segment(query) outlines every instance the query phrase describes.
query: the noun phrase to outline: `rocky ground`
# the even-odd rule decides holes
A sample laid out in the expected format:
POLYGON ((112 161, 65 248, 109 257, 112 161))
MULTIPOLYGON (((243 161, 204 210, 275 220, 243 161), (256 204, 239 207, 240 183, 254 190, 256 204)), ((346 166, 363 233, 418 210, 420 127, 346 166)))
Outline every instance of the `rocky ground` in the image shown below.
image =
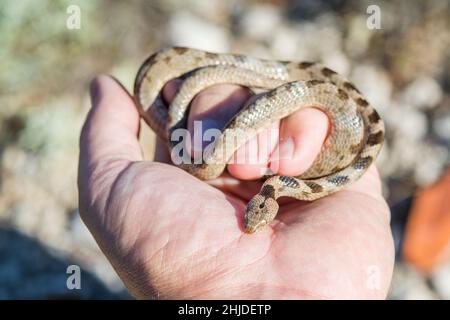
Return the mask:
MULTIPOLYGON (((381 29, 371 30, 366 26, 368 1, 282 1, 212 1, 191 0, 110 2, 104 1, 5 1, 0 4, 0 69, 7 71, 0 73, 0 265, 0 299, 23 298, 129 298, 123 286, 79 218, 77 207, 76 175, 79 131, 89 106, 87 91, 89 81, 97 73, 112 73, 131 90, 136 69, 148 54, 168 45, 183 45, 221 52, 227 51, 277 59, 318 60, 350 78, 380 112, 387 126, 387 140, 377 164, 382 176, 385 195, 392 206, 414 194, 417 189, 435 181, 450 163, 450 6, 448 1, 380 1, 381 29), (72 264, 78 264, 85 274, 82 291, 68 291, 66 287, 66 267, 72 264), (67 7, 75 3, 81 8, 81 29, 70 30, 66 27, 67 7)), ((399 259, 389 297, 396 299, 427 298, 450 298, 450 266, 442 266, 427 280, 399 259)), ((146 154, 151 158, 152 134, 144 128, 143 141, 146 154)))

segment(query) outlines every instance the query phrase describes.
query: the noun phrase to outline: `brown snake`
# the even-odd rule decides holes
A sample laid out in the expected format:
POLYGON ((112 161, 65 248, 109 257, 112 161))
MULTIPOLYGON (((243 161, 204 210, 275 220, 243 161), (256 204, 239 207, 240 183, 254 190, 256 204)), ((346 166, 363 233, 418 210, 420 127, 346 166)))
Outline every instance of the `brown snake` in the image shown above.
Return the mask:
POLYGON ((384 124, 377 112, 367 101, 353 84, 334 71, 317 63, 263 60, 241 55, 211 53, 183 47, 174 47, 157 52, 150 56, 141 66, 135 80, 134 95, 140 113, 147 123, 170 147, 175 147, 169 138, 175 129, 185 127, 188 110, 190 101, 202 90, 215 84, 228 83, 267 90, 264 94, 240 110, 228 123, 205 155, 201 164, 182 163, 177 166, 203 180, 213 179, 221 175, 228 161, 237 149, 253 136, 277 121, 304 107, 316 107, 327 115, 331 123, 331 129, 319 154, 310 168, 302 174, 296 177, 274 175, 266 179, 259 193, 252 198, 248 205, 244 218, 245 231, 251 233, 273 221, 278 211, 277 197, 288 197, 309 201, 323 197, 335 192, 361 177, 379 153, 384 140, 384 124), (161 98, 161 90, 167 82, 181 76, 185 79, 168 109, 161 98))

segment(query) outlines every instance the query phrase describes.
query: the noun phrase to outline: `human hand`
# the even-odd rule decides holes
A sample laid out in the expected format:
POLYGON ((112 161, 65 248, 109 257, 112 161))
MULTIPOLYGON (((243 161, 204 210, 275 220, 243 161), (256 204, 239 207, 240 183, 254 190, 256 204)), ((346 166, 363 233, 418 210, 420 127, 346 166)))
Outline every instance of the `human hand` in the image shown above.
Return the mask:
MULTIPOLYGON (((80 214, 101 248, 133 295, 139 298, 233 298, 237 299, 330 298, 385 298, 390 284, 394 259, 394 250, 389 224, 389 210, 381 192, 380 181, 375 167, 371 167, 362 178, 344 190, 310 203, 290 200, 281 203, 279 213, 271 225, 254 234, 243 233, 243 216, 248 200, 259 191, 260 183, 244 179, 256 178, 267 165, 280 174, 289 175, 298 174, 308 168, 319 150, 327 132, 328 125, 326 117, 315 109, 305 109, 282 121, 280 135, 283 141, 291 141, 280 151, 293 153, 292 159, 276 161, 269 159, 258 165, 228 165, 229 174, 207 183, 199 180, 174 166, 162 163, 169 160, 167 152, 159 145, 157 152, 157 162, 144 161, 138 140, 139 126, 139 115, 132 99, 118 83, 109 77, 101 76, 92 83, 92 106, 81 134, 78 187, 80 214)), ((189 123, 222 109, 217 121, 222 124, 250 94, 245 89, 227 85, 210 88, 198 95, 192 104, 189 123)), ((176 82, 165 87, 165 98, 171 100, 176 82)), ((256 137, 259 147, 277 148, 260 137, 256 137)))

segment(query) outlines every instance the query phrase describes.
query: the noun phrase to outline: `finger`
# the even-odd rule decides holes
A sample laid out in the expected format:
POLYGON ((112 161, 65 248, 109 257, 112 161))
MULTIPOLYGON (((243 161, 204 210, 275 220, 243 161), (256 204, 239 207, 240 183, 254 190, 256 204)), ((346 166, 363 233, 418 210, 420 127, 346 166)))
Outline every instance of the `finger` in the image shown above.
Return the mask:
MULTIPOLYGON (((207 88, 201 92, 192 100, 187 121, 187 128, 190 134, 192 150, 188 150, 192 156, 196 152, 200 152, 211 142, 202 140, 205 131, 209 129, 217 129, 221 130, 224 126, 233 116, 250 95, 248 90, 236 85, 228 85, 217 85, 207 88)), ((163 89, 163 97, 167 105, 170 104, 174 98, 183 81, 180 79, 174 79, 166 84, 163 89)), ((164 162, 170 159, 170 155, 164 147, 157 149, 157 159, 161 160, 164 162)))
POLYGON ((279 129, 280 121, 276 121, 267 128, 252 138, 237 150, 233 156, 227 167, 228 171, 234 176, 243 180, 252 180, 257 179, 269 173, 270 156, 278 143, 279 135, 279 129))
POLYGON ((251 95, 249 90, 240 86, 228 84, 221 84, 212 86, 204 90, 195 97, 192 102, 188 118, 188 129, 192 139, 193 152, 201 152, 211 141, 204 141, 198 137, 202 138, 204 133, 210 129, 215 129, 222 130, 226 124, 238 111, 251 95))
MULTIPOLYGON (((286 175, 298 175, 307 170, 311 165, 318 154, 326 137, 329 125, 327 116, 319 110, 312 108, 305 108, 282 120, 280 141, 278 141, 278 122, 251 139, 237 150, 231 159, 227 168, 230 173, 237 178, 247 180, 256 179, 270 172, 286 175)), ((234 116, 251 95, 247 89, 234 85, 217 85, 206 89, 196 96, 192 103, 188 119, 188 128, 192 138, 193 152, 200 152, 209 142, 194 138, 199 135, 203 138, 203 133, 210 128, 223 129, 224 125, 234 116), (201 121, 201 131, 197 132, 194 121, 201 121)), ((167 101, 171 101, 182 81, 178 80, 177 82, 173 81, 164 88, 164 96, 167 101)))
MULTIPOLYGON (((223 129, 224 125, 235 115, 244 104, 252 102, 258 96, 251 96, 249 89, 234 85, 217 85, 205 90, 194 99, 189 116, 189 129, 192 135, 198 134, 195 129, 194 121, 202 121, 202 133, 211 128, 223 129)), ((248 141, 235 152, 229 162, 227 169, 235 178, 246 180, 256 179, 267 173, 270 154, 271 154, 278 141, 278 132, 279 122, 275 122, 271 126, 264 130, 248 141)), ((201 150, 210 142, 206 142, 199 146, 193 143, 195 152, 201 150)))
MULTIPOLYGON (((154 161, 159 162, 168 163, 168 164, 172 163, 171 156, 166 143, 158 137, 156 137, 156 141, 154 161)), ((162 95, 164 102, 168 106, 175 96, 177 92, 183 81, 177 78, 170 81, 163 87, 162 91, 162 95)))
POLYGON ((139 115, 133 100, 122 86, 115 80, 108 76, 102 76, 98 77, 91 82, 91 94, 92 108, 89 112, 83 128, 80 140, 80 156, 89 163, 96 163, 100 161, 111 160, 126 160, 133 161, 142 160, 142 155, 138 139, 139 127, 139 115))
MULTIPOLYGON (((193 138, 197 134, 202 134, 209 128, 222 129, 227 122, 236 114, 243 104, 252 101, 256 96, 249 98, 251 95, 249 91, 243 87, 232 85, 217 85, 206 89, 200 93, 194 98, 190 110, 188 127, 193 138), (201 132, 196 132, 194 121, 201 121, 202 125, 201 132)), ((272 126, 256 136, 252 138, 234 154, 228 166, 228 170, 233 176, 246 180, 255 179, 262 176, 268 169, 269 158, 278 141, 278 132, 279 122, 275 122, 272 126), (274 133, 277 135, 270 140, 265 138, 274 133)), ((177 79, 167 83, 163 89, 163 97, 167 103, 171 103, 183 80, 177 79)), ((157 159, 164 162, 171 159, 164 144, 157 144, 163 148, 158 148, 157 159)), ((210 141, 202 141, 202 145, 198 149, 202 150, 210 141)), ((196 147, 193 140, 192 145, 196 147)), ((194 150, 190 150, 192 155, 194 150)))
POLYGON ((328 118, 324 113, 317 109, 313 108, 305 108, 298 111, 286 118, 282 120, 280 132, 280 140, 278 145, 270 158, 270 169, 274 172, 278 174, 290 176, 295 176, 304 172, 311 166, 321 149, 328 132, 329 124, 328 118))
POLYGON ((94 233, 100 234, 102 227, 102 213, 107 202, 109 191, 114 182, 130 161, 141 160, 142 155, 137 137, 139 129, 139 115, 132 99, 118 82, 108 76, 99 76, 91 82, 91 94, 92 106, 83 127, 80 138, 80 151, 78 181, 80 213, 86 223, 94 233), (94 206, 98 210, 93 210, 94 206))
POLYGON ((183 82, 182 80, 177 78, 168 82, 163 88, 163 98, 166 103, 166 104, 170 104, 178 90, 182 84, 183 82))
MULTIPOLYGON (((258 164, 247 163, 243 164, 229 164, 228 169, 233 175, 241 179, 256 179, 266 174, 274 173, 282 175, 295 176, 301 174, 309 168, 321 150, 324 141, 327 135, 329 123, 328 117, 322 112, 314 108, 306 108, 298 111, 286 118, 282 119, 280 130, 278 124, 281 122, 276 122, 269 128, 258 135, 253 141, 257 141, 258 147, 257 156, 259 160, 258 164), (272 133, 277 133, 280 131, 279 136, 272 133)), ((254 155, 246 143, 245 150, 250 156, 254 155)), ((241 147, 238 152, 244 152, 241 147)))

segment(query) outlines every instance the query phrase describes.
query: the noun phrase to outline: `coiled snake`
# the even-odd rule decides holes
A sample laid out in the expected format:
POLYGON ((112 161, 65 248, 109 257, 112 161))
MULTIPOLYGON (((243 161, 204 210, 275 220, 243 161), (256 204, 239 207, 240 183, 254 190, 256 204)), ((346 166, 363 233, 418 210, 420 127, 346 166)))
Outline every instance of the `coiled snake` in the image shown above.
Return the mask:
POLYGON ((214 84, 229 83, 267 90, 264 94, 243 108, 231 119, 205 155, 202 164, 181 163, 177 166, 203 180, 217 178, 225 169, 228 161, 236 150, 250 138, 276 121, 283 118, 304 107, 315 107, 327 114, 331 123, 331 129, 319 154, 310 168, 298 177, 280 176, 276 175, 268 177, 263 184, 259 193, 250 200, 244 218, 245 231, 251 234, 274 219, 278 210, 277 197, 288 197, 309 201, 323 197, 335 192, 361 177, 379 153, 384 139, 384 123, 376 111, 353 84, 332 70, 319 64, 310 62, 272 61, 234 54, 219 54, 181 47, 174 47, 154 53, 144 62, 137 73, 134 89, 135 100, 141 115, 147 123, 171 148, 175 145, 168 139, 174 130, 185 126, 190 101, 202 90, 214 84), (168 109, 161 96, 161 90, 168 81, 181 76, 185 79, 168 109))

